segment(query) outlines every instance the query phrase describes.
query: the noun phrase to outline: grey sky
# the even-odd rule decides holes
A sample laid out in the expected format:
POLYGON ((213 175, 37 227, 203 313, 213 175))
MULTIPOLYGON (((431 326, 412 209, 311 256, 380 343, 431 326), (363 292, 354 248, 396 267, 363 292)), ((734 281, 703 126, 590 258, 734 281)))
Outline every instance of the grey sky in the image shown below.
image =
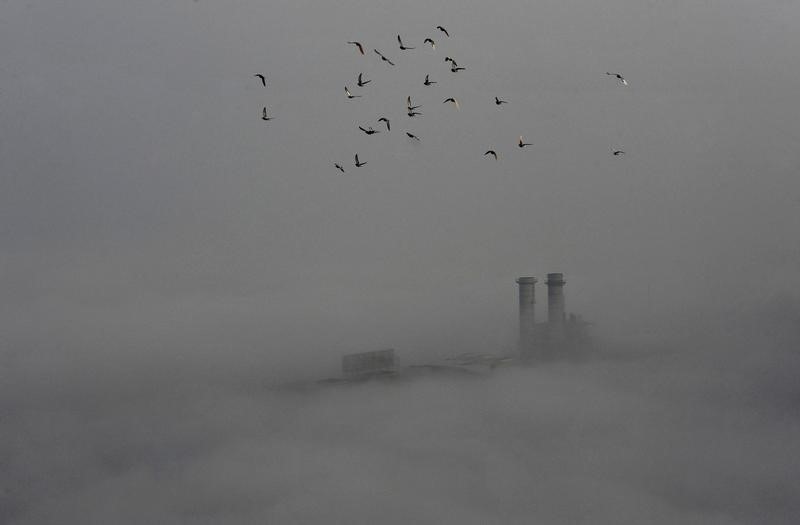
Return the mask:
POLYGON ((484 305, 507 307, 510 276, 563 270, 573 284, 570 307, 595 308, 612 287, 630 304, 642 302, 645 279, 663 307, 706 301, 709 286, 720 299, 741 300, 762 288, 798 284, 795 239, 799 214, 796 87, 800 77, 793 24, 799 10, 794 3, 648 2, 441 5, 381 4, 158 2, 130 4, 82 1, 68 4, 10 2, 3 5, 3 207, 8 274, 24 296, 27 275, 70 304, 100 293, 125 306, 149 289, 166 302, 204 292, 210 303, 226 295, 256 295, 271 303, 270 291, 298 298, 307 290, 328 288, 335 297, 352 293, 358 302, 385 301, 386 289, 405 292, 418 309, 434 298, 476 289, 484 305), (355 127, 386 114, 398 132, 366 137, 355 127), (346 101, 343 90, 361 70, 374 80, 361 99, 346 101), (440 42, 437 50, 399 51, 394 40, 398 32, 415 44, 430 34, 440 42), (402 113, 405 95, 423 104, 424 115, 411 123, 402 113), (449 53, 469 69, 453 76, 441 59, 449 53), (623 89, 602 73, 621 70, 632 84, 623 89), (377 47, 399 63, 389 69, 370 51, 377 47), (345 41, 362 39, 369 53, 361 58, 345 41), (499 150, 502 162, 491 163, 480 155, 491 146, 499 150), (462 99, 462 112, 440 104, 450 94, 462 99), (520 133, 535 144, 522 152, 513 147, 520 133), (410 128, 424 139, 420 145, 407 142, 403 130, 410 128), (264 104, 277 119, 266 125, 258 117, 264 104), (370 163, 357 171, 351 166, 354 151, 370 163), (431 89, 420 85, 426 72, 441 83, 431 89), (265 71, 270 87, 262 89, 252 73, 265 71), (757 272, 769 274, 770 283, 741 278, 757 272), (490 101, 497 94, 512 102, 499 110, 490 101), (629 151, 623 159, 608 156, 611 146, 629 151), (344 178, 331 168, 334 160, 348 166, 344 178), (449 40, 432 27, 439 22, 451 29, 449 40), (697 298, 690 282, 704 281, 697 298))
POLYGON ((317 358, 330 370, 342 352, 393 346, 411 355, 440 355, 454 350, 503 351, 513 348, 515 333, 515 276, 560 271, 567 277, 567 308, 596 321, 598 330, 619 334, 684 326, 688 320, 736 319, 779 304, 794 313, 800 300, 800 106, 799 3, 790 1, 677 1, 409 2, 209 1, 6 0, 0 4, 0 313, 0 374, 52 380, 66 392, 84 388, 96 395, 121 383, 133 392, 148 374, 184 368, 203 377, 220 367, 235 374, 283 375, 317 358), (356 125, 374 125, 381 114, 392 119, 392 132, 366 137, 356 125), (423 106, 418 120, 404 116, 407 95, 423 106), (468 70, 452 75, 442 59, 449 54, 468 70), (622 88, 605 71, 621 71, 631 84, 622 88), (353 86, 359 71, 374 81, 366 89, 353 86), (398 33, 417 50, 402 53, 395 40, 398 33), (396 69, 379 62, 373 47, 397 62, 396 69), (355 39, 366 45, 364 58, 345 42, 355 39), (449 95, 460 99, 461 111, 441 103, 449 95), (515 146, 519 134, 534 144, 522 151, 515 146), (489 147, 499 151, 498 163, 482 155, 489 147), (352 163, 354 152, 369 164, 357 170, 352 163), (421 43, 429 35, 438 41, 435 52, 421 43), (266 73, 268 88, 262 88, 253 73, 266 73), (422 137, 419 144, 406 140, 405 129, 422 137), (346 100, 344 85, 364 98, 346 100), (612 146, 628 152, 622 159, 610 155, 612 146), (262 105, 276 120, 261 122, 262 105), (425 73, 440 84, 423 87, 425 73), (434 28, 440 23, 450 31, 449 39, 434 28), (494 95, 511 102, 498 109, 494 95))

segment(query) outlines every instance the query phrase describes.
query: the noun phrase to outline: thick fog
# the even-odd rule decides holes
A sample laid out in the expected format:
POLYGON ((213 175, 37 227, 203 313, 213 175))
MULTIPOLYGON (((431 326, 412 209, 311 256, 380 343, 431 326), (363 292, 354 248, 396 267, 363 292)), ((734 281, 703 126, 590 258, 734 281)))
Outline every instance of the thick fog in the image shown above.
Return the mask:
MULTIPOLYGON (((800 106, 796 98, 800 81, 800 3, 788 1, 693 1, 393 2, 339 2, 6 0, 0 8, 0 523, 797 523, 800 519, 800 106), (564 272, 567 309, 591 321, 597 351, 585 360, 498 368, 475 377, 319 386, 314 381, 337 375, 341 354, 394 347, 402 364, 433 362, 464 352, 514 355, 517 330, 516 276, 564 272), (421 117, 406 117, 406 96, 421 104, 421 117), (451 74, 445 55, 467 69, 451 74), (354 84, 360 72, 373 81, 362 89, 354 84), (396 34, 416 50, 398 50, 396 34), (460 100, 460 110, 441 102, 449 96, 460 100), (383 130, 366 137, 357 125, 383 130), (605 72, 624 73, 627 87, 605 72), (517 148, 520 134, 533 146, 517 148), (274 121, 260 120, 265 105, 274 121), (381 62, 376 48, 397 64, 381 62), (361 56, 350 40, 364 42, 361 56)), ((545 286, 539 285, 538 315, 545 320, 545 286)))

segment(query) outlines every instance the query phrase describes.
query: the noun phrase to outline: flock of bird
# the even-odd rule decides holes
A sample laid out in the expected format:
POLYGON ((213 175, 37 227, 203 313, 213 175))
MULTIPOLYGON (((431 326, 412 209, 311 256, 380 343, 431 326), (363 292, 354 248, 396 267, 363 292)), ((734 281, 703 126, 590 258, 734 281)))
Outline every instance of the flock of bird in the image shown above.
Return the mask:
MULTIPOLYGON (((406 115, 411 118, 423 115, 418 110, 423 106, 413 104, 411 96, 406 98, 406 115)), ((456 73, 466 70, 465 66, 460 66, 452 57, 446 56, 443 62, 450 63, 450 73, 456 73)), ((609 76, 614 77, 620 86, 627 86, 628 82, 621 73, 605 72, 609 76)), ((355 85, 360 88, 364 88, 373 81, 364 77, 363 73, 359 73, 355 85)), ((451 104, 457 111, 462 106, 456 97, 449 97, 444 99, 443 104, 451 104)), ((373 49, 374 53, 384 62, 393 68, 396 64, 377 49, 373 49)), ((358 41, 348 41, 347 44, 353 45, 360 55, 366 56, 364 45, 358 41)), ((359 129, 368 136, 382 132, 370 126, 365 127, 358 125, 359 129)), ((398 33, 397 40, 400 51, 408 51, 416 49, 416 46, 406 46, 398 33)), ((345 95, 348 100, 362 98, 361 94, 353 94, 348 86, 344 86, 345 95)), ((376 120, 384 123, 387 132, 391 131, 391 121, 387 118, 382 116, 376 120)), ((534 144, 526 142, 521 134, 517 144, 519 150, 534 144)), ((424 38, 423 44, 429 45, 432 49, 436 50, 436 42, 432 37, 424 38)), ((267 107, 263 107, 261 119, 265 121, 269 121, 275 119, 268 114, 267 107)), ((430 79, 430 75, 426 74, 423 82, 424 86, 429 87, 435 85, 436 81, 430 79)), ((498 152, 493 149, 488 149, 482 156, 490 156, 498 161, 498 152)), ((358 168, 367 165, 366 161, 361 162, 357 153, 354 156, 354 166, 358 168)), ((253 76, 259 79, 263 87, 267 87, 267 81, 265 75, 258 73, 253 76)), ((409 140, 421 141, 420 137, 409 131, 404 131, 409 140)), ((494 96, 494 104, 500 106, 510 103, 507 101, 494 96)), ((625 154, 624 150, 612 148, 611 152, 613 156, 620 156, 625 154)), ((443 26, 439 25, 435 28, 448 38, 450 34, 443 26)), ((334 166, 342 173, 346 173, 344 167, 338 162, 334 162, 334 166)))

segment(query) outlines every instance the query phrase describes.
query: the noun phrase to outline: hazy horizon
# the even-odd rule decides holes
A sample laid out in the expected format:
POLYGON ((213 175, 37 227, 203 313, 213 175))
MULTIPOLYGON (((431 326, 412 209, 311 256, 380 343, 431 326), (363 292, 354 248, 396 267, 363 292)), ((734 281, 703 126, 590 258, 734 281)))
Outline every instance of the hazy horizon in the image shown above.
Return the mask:
MULTIPOLYGON (((800 134, 799 2, 734 0, 478 2, 278 2, 187 0, 141 2, 10 0, 0 3, 0 231, 2 236, 0 320, 0 521, 11 523, 298 523, 302 522, 573 523, 797 523, 798 345, 800 341, 800 134), (272 391, 271 386, 335 375, 341 354, 391 347, 408 363, 467 352, 513 354, 517 335, 516 277, 564 272, 566 308, 590 321, 601 351, 587 362, 501 370, 479 382, 428 381, 299 395, 272 391), (406 117, 407 96, 422 107, 420 117, 406 117), (452 74, 443 57, 452 56, 465 70, 452 74), (357 126, 374 126, 382 132, 368 137, 357 126), (415 50, 398 50, 396 35, 415 50), (364 42, 364 57, 347 41, 364 42), (606 72, 623 73, 627 87, 606 72), (397 63, 388 67, 373 48, 397 63), (359 72, 372 83, 356 87, 359 72), (520 134, 533 146, 517 148, 520 134), (442 101, 457 97, 460 110, 442 101), (275 120, 261 120, 263 106, 275 120)), ((538 317, 546 316, 546 288, 538 284, 538 317)))

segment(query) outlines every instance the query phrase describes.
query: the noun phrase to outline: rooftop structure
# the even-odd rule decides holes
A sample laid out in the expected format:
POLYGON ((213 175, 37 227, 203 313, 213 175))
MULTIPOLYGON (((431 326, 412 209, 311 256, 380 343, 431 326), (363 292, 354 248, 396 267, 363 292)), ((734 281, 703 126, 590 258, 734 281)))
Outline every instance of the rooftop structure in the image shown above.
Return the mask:
POLYGON ((519 286, 519 336, 518 349, 520 358, 524 361, 532 362, 547 361, 575 357, 588 347, 587 325, 578 315, 570 314, 568 318, 565 309, 564 286, 566 282, 562 273, 548 273, 546 279, 548 304, 546 323, 536 323, 534 313, 535 284, 538 280, 534 277, 520 277, 516 281, 519 286))

